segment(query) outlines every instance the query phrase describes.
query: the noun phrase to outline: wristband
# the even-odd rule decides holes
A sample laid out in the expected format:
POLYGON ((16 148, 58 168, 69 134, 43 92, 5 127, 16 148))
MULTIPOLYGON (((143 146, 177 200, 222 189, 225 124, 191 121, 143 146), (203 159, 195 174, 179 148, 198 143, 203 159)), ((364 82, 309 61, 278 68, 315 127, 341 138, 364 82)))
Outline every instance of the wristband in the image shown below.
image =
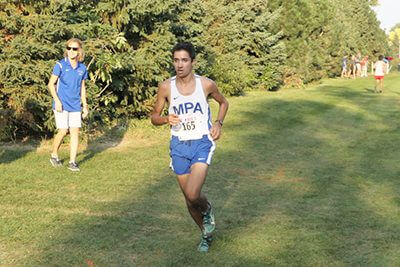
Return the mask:
POLYGON ((223 126, 223 120, 218 120, 214 121, 217 122, 221 125, 219 126, 223 126))

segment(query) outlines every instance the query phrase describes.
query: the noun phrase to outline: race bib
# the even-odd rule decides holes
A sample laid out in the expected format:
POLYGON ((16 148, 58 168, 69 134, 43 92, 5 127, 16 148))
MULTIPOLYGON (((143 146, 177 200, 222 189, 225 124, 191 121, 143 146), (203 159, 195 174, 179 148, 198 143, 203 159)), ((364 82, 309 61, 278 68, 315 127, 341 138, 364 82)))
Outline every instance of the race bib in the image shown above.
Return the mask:
POLYGON ((202 126, 203 122, 204 124, 202 116, 196 116, 195 114, 192 114, 188 115, 183 115, 179 116, 181 120, 180 124, 176 125, 172 127, 172 134, 178 136, 180 140, 190 140, 201 139, 204 134, 206 134, 202 126))

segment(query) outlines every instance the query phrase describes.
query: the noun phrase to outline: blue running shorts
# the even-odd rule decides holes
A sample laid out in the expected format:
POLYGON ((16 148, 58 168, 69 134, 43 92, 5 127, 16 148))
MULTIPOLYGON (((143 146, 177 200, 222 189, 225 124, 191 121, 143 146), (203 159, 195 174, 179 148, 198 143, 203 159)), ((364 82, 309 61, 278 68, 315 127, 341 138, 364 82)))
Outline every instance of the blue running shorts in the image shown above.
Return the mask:
POLYGON ((177 175, 188 174, 190 173, 190 169, 192 165, 198 162, 202 162, 210 165, 213 153, 216 147, 215 143, 209 135, 204 135, 201 139, 196 140, 180 141, 178 137, 172 136, 170 144, 170 152, 171 162, 170 166, 177 175))

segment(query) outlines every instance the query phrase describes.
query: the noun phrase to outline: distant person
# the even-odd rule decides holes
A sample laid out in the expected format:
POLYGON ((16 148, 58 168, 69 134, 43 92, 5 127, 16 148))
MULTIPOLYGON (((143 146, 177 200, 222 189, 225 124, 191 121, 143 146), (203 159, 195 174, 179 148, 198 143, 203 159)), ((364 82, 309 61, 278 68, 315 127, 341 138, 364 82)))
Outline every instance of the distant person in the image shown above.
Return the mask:
POLYGON ((359 51, 355 57, 355 76, 360 77, 361 75, 361 54, 359 51))
POLYGON ((385 58, 381 55, 380 55, 377 62, 375 62, 374 67, 374 73, 376 82, 375 87, 375 92, 380 93, 384 92, 383 91, 383 81, 386 69, 386 63, 382 60, 385 58))
POLYGON ((183 193, 189 213, 201 231, 201 241, 197 249, 201 252, 207 252, 212 242, 212 234, 215 228, 215 222, 213 208, 202 190, 215 148, 215 141, 219 139, 221 132, 224 118, 228 109, 228 102, 218 89, 215 82, 205 77, 194 74, 193 70, 195 62, 195 49, 191 43, 184 42, 176 44, 172 50, 172 58, 176 76, 164 81, 159 85, 156 102, 151 117, 151 122, 155 125, 162 125, 167 124, 171 126, 170 154, 171 158, 171 167, 177 176, 178 183, 183 193), (212 123, 208 101, 209 97, 213 99, 219 104, 217 119, 212 123), (168 105, 168 116, 162 115, 165 105, 168 105))
POLYGON ((361 77, 368 77, 368 56, 365 56, 361 61, 361 77))
POLYGON ((386 65, 385 73, 388 74, 389 74, 390 68, 390 62, 387 57, 384 57, 383 60, 386 65))
POLYGON ((63 59, 59 60, 54 67, 48 85, 51 94, 53 99, 53 110, 55 117, 56 125, 58 132, 54 138, 52 154, 51 153, 50 162, 55 168, 63 165, 59 158, 58 151, 65 136, 70 133, 70 156, 68 169, 75 172, 80 171, 78 164, 76 162, 76 157, 78 149, 79 137, 79 131, 81 127, 81 117, 85 118, 88 114, 88 109, 86 97, 86 88, 85 81, 88 77, 87 68, 83 63, 84 57, 84 53, 81 40, 73 38, 66 42, 66 46, 63 59))
POLYGON ((385 58, 387 60, 385 61, 387 65, 387 72, 386 72, 388 75, 391 69, 390 63, 393 59, 394 58, 389 56, 385 58))
POLYGON ((348 62, 347 56, 344 56, 342 59, 341 65, 342 69, 341 74, 341 78, 343 78, 347 77, 347 60, 348 62))
POLYGON ((347 77, 352 77, 354 80, 355 76, 356 69, 355 62, 355 57, 356 56, 352 55, 350 57, 349 65, 348 63, 348 68, 347 77))

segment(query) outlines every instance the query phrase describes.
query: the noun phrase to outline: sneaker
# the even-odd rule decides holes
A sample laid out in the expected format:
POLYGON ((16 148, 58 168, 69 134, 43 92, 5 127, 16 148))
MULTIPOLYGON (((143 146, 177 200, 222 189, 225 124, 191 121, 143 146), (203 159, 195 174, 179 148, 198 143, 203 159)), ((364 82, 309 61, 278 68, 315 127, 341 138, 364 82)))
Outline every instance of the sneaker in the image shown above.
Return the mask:
POLYGON ((80 170, 78 164, 74 162, 70 162, 68 166, 68 169, 74 172, 79 172, 80 170))
POLYGON ((50 164, 51 163, 53 167, 58 167, 62 166, 62 164, 61 160, 58 159, 58 157, 51 156, 50 160, 50 164))
POLYGON ((212 242, 212 237, 210 236, 206 236, 208 235, 203 234, 200 242, 198 246, 198 251, 201 252, 208 252, 209 248, 210 247, 212 242))
POLYGON ((203 222, 204 234, 208 236, 211 236, 212 233, 215 229, 215 219, 211 203, 208 202, 208 208, 206 212, 204 213, 203 214, 203 222))

